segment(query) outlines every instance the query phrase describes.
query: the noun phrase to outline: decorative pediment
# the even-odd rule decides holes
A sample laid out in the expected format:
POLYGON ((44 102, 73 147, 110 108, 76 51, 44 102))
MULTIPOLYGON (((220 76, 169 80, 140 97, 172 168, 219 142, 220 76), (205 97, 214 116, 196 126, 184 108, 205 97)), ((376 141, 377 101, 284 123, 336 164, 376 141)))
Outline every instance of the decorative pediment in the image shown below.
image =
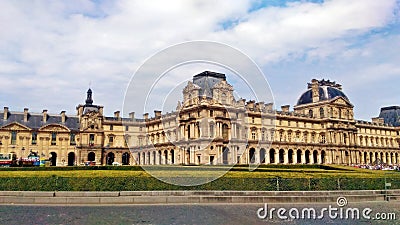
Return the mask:
POLYGON ((13 122, 11 123, 6 125, 2 127, 1 128, 1 129, 8 130, 16 130, 25 131, 29 131, 32 129, 28 127, 17 122, 13 122))
POLYGON ((70 132, 70 129, 67 127, 63 125, 57 124, 49 124, 47 125, 46 125, 40 128, 39 131, 43 131, 58 132, 70 132))
POLYGON ((352 107, 354 106, 346 99, 340 96, 341 97, 337 97, 331 100, 331 102, 332 104, 341 105, 352 107))
POLYGON ((221 81, 214 86, 213 89, 222 89, 228 91, 233 91, 233 87, 229 84, 228 84, 226 80, 223 80, 221 81))
POLYGON ((194 90, 200 90, 201 88, 197 85, 190 81, 189 81, 185 88, 184 88, 183 92, 185 93, 192 92, 194 90))

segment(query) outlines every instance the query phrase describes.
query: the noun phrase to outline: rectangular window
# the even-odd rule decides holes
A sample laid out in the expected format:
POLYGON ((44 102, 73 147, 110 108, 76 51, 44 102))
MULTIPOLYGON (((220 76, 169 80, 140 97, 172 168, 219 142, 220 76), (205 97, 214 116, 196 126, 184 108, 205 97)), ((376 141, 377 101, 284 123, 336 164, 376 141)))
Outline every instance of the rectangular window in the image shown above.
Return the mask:
POLYGON ((212 123, 210 126, 210 137, 213 138, 214 136, 214 126, 212 123))
POLYGON ((115 137, 111 136, 109 138, 109 144, 112 145, 114 140, 114 138, 115 137))
POLYGON ((93 146, 94 144, 95 135, 94 134, 90 134, 89 137, 89 145, 93 146))
POLYGON ((57 134, 54 132, 51 134, 51 145, 56 145, 57 134))
POLYGON ((31 140, 32 138, 31 143, 32 145, 36 145, 37 143, 37 134, 38 133, 34 132, 32 134, 31 140))
POLYGON ((129 131, 129 126, 125 126, 125 131, 129 131))
POLYGON ((110 130, 113 130, 113 125, 110 125, 110 130))
POLYGON ((16 131, 12 131, 11 134, 11 145, 15 145, 16 143, 17 136, 17 132, 16 131))
POLYGON ((74 132, 73 134, 72 132, 70 135, 70 145, 76 145, 75 136, 74 132))

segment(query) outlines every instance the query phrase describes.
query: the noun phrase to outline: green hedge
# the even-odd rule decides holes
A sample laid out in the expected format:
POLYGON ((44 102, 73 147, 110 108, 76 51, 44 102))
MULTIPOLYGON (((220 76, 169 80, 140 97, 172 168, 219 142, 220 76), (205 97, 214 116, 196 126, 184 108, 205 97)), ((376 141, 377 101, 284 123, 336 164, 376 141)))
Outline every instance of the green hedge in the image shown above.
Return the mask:
MULTIPOLYGON (((5 191, 139 191, 162 190, 241 190, 264 191, 297 191, 320 190, 343 190, 374 189, 379 190, 384 189, 384 178, 311 178, 313 179, 303 178, 286 179, 278 178, 237 178, 223 177, 208 183, 197 186, 179 186, 168 184, 151 177, 117 177, 113 178, 101 177, 89 177, 81 178, 52 176, 50 177, 12 177, 0 178, 0 190, 5 191)), ((388 179, 386 180, 392 184, 391 189, 400 189, 400 179, 388 179)))
MULTIPOLYGON (((75 166, 53 167, 0 167, 0 171, 61 171, 84 170, 122 170, 141 171, 145 170, 140 166, 102 166, 75 166)), ((164 166, 146 166, 149 168, 164 168, 168 167, 169 170, 182 170, 180 169, 189 170, 225 170, 230 168, 230 171, 249 171, 249 165, 235 165, 234 167, 221 165, 215 166, 199 166, 195 165, 191 166, 175 166, 168 165, 164 166)), ((256 170, 271 169, 284 169, 316 169, 331 170, 348 171, 352 169, 343 168, 330 166, 326 165, 316 165, 296 164, 292 165, 276 164, 272 164, 268 165, 259 165, 256 170)))

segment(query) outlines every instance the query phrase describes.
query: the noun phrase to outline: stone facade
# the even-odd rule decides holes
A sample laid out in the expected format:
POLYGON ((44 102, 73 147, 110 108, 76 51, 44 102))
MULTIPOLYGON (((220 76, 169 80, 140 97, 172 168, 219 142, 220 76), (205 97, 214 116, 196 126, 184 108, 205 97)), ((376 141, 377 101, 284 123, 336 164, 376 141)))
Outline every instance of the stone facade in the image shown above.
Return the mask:
POLYGON ((115 112, 113 117, 103 116, 103 106, 93 105, 92 90, 88 89, 86 103, 77 106, 77 115, 72 116, 66 115, 64 111, 57 115, 49 115, 45 109, 41 114, 29 113, 28 108, 21 112, 10 112, 6 106, 0 118, 0 153, 14 152, 19 157, 26 157, 30 151, 37 152, 44 157, 51 158, 51 165, 84 165, 84 162, 91 161, 97 164, 111 164, 117 162, 124 165, 193 164, 199 165, 208 164, 348 164, 373 164, 377 163, 400 164, 399 132, 400 128, 385 124, 382 118, 373 118, 371 122, 354 120, 353 106, 342 90, 342 86, 334 82, 314 79, 307 86, 307 90, 301 95, 292 112, 289 105, 282 106, 280 111, 274 110, 271 103, 248 101, 241 99, 236 100, 233 94, 234 88, 227 82, 224 74, 206 71, 193 77, 183 90, 183 102, 179 102, 174 112, 164 114, 156 109, 152 118, 147 112, 142 119, 135 118, 133 111, 128 118, 122 118, 119 111, 115 112))

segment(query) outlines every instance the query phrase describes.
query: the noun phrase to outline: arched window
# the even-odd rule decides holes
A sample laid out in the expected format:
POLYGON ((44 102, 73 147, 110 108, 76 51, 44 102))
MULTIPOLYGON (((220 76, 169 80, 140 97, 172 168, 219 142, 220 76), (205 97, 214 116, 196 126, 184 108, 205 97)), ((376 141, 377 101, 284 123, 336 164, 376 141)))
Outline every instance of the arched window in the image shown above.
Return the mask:
POLYGON ((313 112, 311 108, 309 111, 309 117, 313 117, 313 112))

